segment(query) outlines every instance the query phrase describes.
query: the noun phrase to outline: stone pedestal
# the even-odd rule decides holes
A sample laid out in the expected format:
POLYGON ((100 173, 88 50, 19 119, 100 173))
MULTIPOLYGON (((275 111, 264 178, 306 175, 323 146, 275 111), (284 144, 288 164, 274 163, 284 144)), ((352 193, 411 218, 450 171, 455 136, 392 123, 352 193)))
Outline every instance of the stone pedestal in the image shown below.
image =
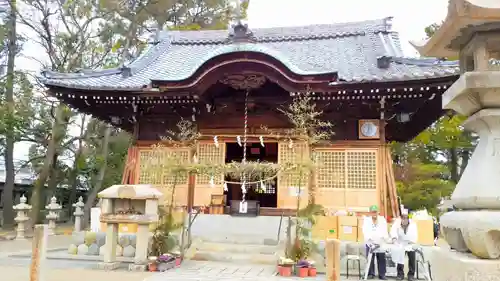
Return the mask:
POLYGON ((46 218, 48 221, 48 235, 55 235, 56 221, 59 215, 59 213, 62 208, 62 206, 57 203, 57 200, 55 196, 53 196, 50 201, 50 204, 46 206, 46 210, 48 211, 48 216, 47 214, 46 218))
POLYGON ((26 229, 25 223, 29 220, 28 213, 31 209, 33 207, 27 204, 26 205, 27 199, 23 194, 21 198, 20 196, 20 203, 12 208, 17 212, 17 215, 14 220, 17 222, 17 226, 16 230, 17 234, 16 236, 16 240, 24 240, 25 238, 25 227, 26 229))
POLYGON ((479 259, 471 254, 461 253, 438 247, 433 247, 430 257, 430 261, 432 270, 432 276, 433 280, 442 281, 500 281, 500 265, 498 260, 489 260, 479 259))
POLYGON ((462 125, 468 130, 479 134, 479 142, 451 197, 451 203, 457 208, 462 210, 444 214, 441 218, 441 224, 445 238, 452 248, 460 252, 470 251, 479 258, 495 259, 500 258, 500 190, 498 186, 500 179, 500 71, 475 71, 464 73, 460 79, 443 95, 443 106, 448 109, 452 109, 466 116, 470 116, 462 125))
POLYGON ((81 220, 84 214, 83 209, 85 205, 83 201, 83 198, 80 196, 78 200, 79 201, 72 205, 75 209, 75 212, 73 213, 75 217, 75 223, 74 230, 75 232, 79 232, 82 231, 81 226, 81 220))

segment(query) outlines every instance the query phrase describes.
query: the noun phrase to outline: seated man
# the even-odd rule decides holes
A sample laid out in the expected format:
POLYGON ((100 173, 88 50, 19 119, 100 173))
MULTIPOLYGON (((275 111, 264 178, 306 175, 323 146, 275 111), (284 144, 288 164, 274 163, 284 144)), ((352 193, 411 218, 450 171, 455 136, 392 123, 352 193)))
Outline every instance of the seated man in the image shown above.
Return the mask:
POLYGON ((395 245, 392 250, 392 259, 397 265, 397 280, 404 280, 404 264, 405 252, 408 257, 408 266, 409 264, 408 277, 408 281, 414 280, 416 261, 416 256, 413 250, 413 245, 416 244, 418 235, 416 223, 411 221, 408 216, 408 210, 402 210, 401 218, 396 220, 392 226, 390 233, 392 240, 395 245))
MULTIPOLYGON (((379 215, 377 206, 370 206, 370 216, 365 217, 363 227, 363 234, 367 250, 367 256, 369 251, 369 247, 373 245, 381 245, 387 243, 388 238, 387 225, 386 219, 382 216, 379 215)), ((376 250, 369 266, 368 277, 370 279, 375 279, 375 257, 377 260, 378 276, 380 280, 386 280, 386 256, 384 248, 380 248, 376 250)))

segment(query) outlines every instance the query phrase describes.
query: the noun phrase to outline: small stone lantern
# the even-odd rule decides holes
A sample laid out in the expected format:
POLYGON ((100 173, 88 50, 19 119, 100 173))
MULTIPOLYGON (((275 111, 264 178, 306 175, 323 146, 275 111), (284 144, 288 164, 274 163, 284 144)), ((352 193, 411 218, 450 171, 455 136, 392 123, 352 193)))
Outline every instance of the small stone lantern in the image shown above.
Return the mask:
POLYGON ((119 263, 116 259, 116 249, 118 233, 118 224, 123 223, 132 223, 138 225, 138 230, 136 236, 136 247, 134 263, 129 265, 129 270, 134 271, 145 271, 148 262, 147 258, 149 241, 150 234, 149 229, 149 225, 157 222, 159 218, 158 211, 158 200, 164 195, 151 185, 114 185, 100 192, 98 195, 102 200, 100 221, 106 224, 106 242, 103 262, 99 264, 99 268, 107 270, 112 270, 119 267, 119 263))
POLYGON ((85 205, 83 201, 83 197, 80 196, 77 202, 72 205, 75 209, 75 211, 73 214, 75 217, 75 222, 74 231, 76 232, 80 232, 81 230, 81 220, 84 214, 84 213, 83 209, 85 205))
POLYGON ((21 240, 25 239, 25 222, 29 220, 28 213, 32 208, 32 206, 27 204, 27 199, 23 194, 21 198, 20 197, 20 202, 19 204, 14 206, 13 208, 17 213, 17 217, 16 215, 15 220, 17 222, 17 226, 16 233, 17 231, 16 239, 21 240))
POLYGON ((46 217, 46 218, 49 222, 48 227, 48 235, 55 235, 56 221, 59 215, 59 213, 62 208, 62 206, 57 203, 57 199, 54 195, 50 200, 50 204, 46 206, 46 210, 50 211, 46 217))

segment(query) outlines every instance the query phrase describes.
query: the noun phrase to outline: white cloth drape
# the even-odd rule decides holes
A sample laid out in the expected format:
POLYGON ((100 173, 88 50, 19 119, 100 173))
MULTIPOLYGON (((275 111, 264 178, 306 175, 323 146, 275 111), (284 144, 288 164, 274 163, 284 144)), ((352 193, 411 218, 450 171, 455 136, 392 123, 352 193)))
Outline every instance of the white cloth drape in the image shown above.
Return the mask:
POLYGON ((413 245, 417 243, 418 233, 416 224, 410 220, 406 234, 401 225, 401 219, 397 219, 394 223, 391 228, 390 234, 391 238, 396 240, 391 248, 391 256, 393 261, 397 264, 404 264, 405 254, 406 251, 413 251, 413 245))
POLYGON ((101 230, 100 220, 101 210, 101 209, 97 207, 95 208, 91 208, 90 223, 90 227, 92 232, 100 232, 101 230))
POLYGON ((387 222, 385 218, 381 216, 378 216, 376 225, 373 221, 372 217, 368 216, 365 216, 363 222, 363 234, 366 245, 376 244, 382 246, 376 252, 384 252, 385 248, 384 246, 387 242, 389 238, 387 222))

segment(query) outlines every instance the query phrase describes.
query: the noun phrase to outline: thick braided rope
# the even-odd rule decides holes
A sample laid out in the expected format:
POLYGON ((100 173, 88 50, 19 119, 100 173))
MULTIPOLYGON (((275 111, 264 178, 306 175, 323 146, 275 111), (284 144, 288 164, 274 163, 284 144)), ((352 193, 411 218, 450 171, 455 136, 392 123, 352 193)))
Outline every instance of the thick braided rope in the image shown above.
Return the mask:
MULTIPOLYGON (((244 107, 245 105, 244 112, 244 127, 243 148, 243 156, 242 163, 245 164, 246 162, 247 153, 248 125, 248 101, 249 91, 247 88, 245 95, 245 100, 244 107)), ((242 187, 242 202, 245 202, 247 184, 246 183, 246 176, 245 172, 242 176, 242 182, 243 180, 242 187)))

